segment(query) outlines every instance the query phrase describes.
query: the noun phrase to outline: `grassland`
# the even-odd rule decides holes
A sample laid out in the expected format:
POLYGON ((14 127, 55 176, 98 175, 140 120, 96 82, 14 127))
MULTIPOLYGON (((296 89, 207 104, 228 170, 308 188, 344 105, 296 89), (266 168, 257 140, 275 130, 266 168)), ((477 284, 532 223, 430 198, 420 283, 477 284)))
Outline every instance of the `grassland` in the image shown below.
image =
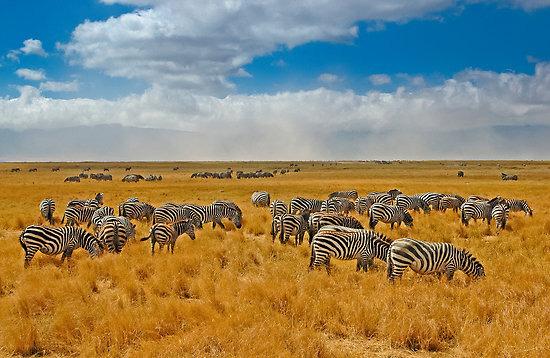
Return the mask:
MULTIPOLYGON (((459 166, 458 162, 408 162, 385 165, 370 163, 300 163, 301 172, 268 179, 222 180, 189 178, 191 172, 224 169, 246 170, 279 168, 283 163, 131 163, 134 173, 163 175, 163 182, 121 183, 127 163, 35 164, 0 164, 0 354, 4 355, 111 356, 317 356, 325 357, 433 355, 442 356, 466 356, 537 357, 550 356, 550 277, 550 162, 480 162, 459 166), (387 283, 383 261, 369 273, 355 273, 355 262, 335 262, 331 277, 323 270, 308 273, 309 247, 273 244, 269 236, 270 217, 268 210, 251 206, 249 197, 254 190, 268 190, 273 198, 287 201, 295 195, 322 197, 334 190, 354 188, 363 194, 396 187, 407 193, 431 191, 527 198, 534 210, 533 218, 513 213, 507 229, 501 232, 481 222, 462 228, 456 213, 414 214, 415 227, 390 231, 383 223, 376 227, 392 238, 408 236, 423 240, 451 242, 474 253, 485 266, 487 278, 471 282, 460 272, 451 283, 409 272, 394 285, 387 283), (119 256, 107 254, 92 261, 85 252, 77 251, 70 266, 58 267, 59 259, 37 254, 29 269, 23 270, 23 252, 16 239, 26 225, 41 222, 37 206, 43 197, 53 197, 59 205, 55 216, 60 217, 68 199, 92 197, 97 192, 104 192, 106 205, 114 206, 131 195, 156 205, 169 201, 205 203, 224 198, 238 202, 245 216, 241 231, 228 224, 229 231, 208 227, 198 232, 195 242, 184 236, 178 240, 174 255, 163 253, 151 257, 149 243, 132 241, 119 256), (64 178, 89 165, 96 171, 110 166, 114 182, 63 183, 64 178), (518 182, 502 182, 499 177, 501 171, 520 175, 518 182), (457 170, 465 170, 466 178, 456 178, 457 170), (53 174, 49 168, 60 164, 61 171, 53 174), (21 167, 22 173, 9 173, 11 167, 21 167), (38 167, 38 173, 26 172, 31 167, 38 167)), ((138 238, 149 232, 146 223, 138 224, 138 238)), ((359 217, 366 227, 367 217, 359 217)))

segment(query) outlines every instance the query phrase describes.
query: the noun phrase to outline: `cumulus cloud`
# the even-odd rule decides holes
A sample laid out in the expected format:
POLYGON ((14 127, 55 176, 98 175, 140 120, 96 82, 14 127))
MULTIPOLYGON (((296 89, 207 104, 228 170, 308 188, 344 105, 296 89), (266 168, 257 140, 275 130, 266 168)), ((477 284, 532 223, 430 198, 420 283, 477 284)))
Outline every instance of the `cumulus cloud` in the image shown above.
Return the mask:
MULTIPOLYGON (((20 87, 20 97, 0 99, 0 128, 24 129, 69 127, 74 125, 74 118, 79 118, 79 124, 90 126, 113 123, 128 126, 189 131, 201 136, 203 145, 209 147, 207 159, 225 158, 242 159, 273 159, 294 158, 309 159, 332 158, 366 158, 383 155, 386 146, 393 157, 409 158, 426 153, 472 155, 474 147, 484 157, 503 157, 500 148, 505 144, 492 139, 500 136, 504 128, 535 128, 534 133, 550 133, 546 128, 550 128, 550 63, 538 63, 534 75, 495 72, 470 69, 461 72, 439 85, 408 91, 403 88, 388 93, 376 91, 359 94, 349 91, 335 91, 323 88, 305 91, 255 95, 233 95, 222 98, 197 94, 184 90, 154 86, 140 95, 132 95, 115 100, 72 99, 68 100, 53 99, 43 96, 38 89, 30 86, 20 87), (254 141, 241 140, 254 137, 254 141)), ((520 155, 539 152, 538 156, 549 156, 550 147, 539 147, 526 136, 512 148, 520 155)))
POLYGON ((15 71, 16 75, 27 80, 38 81, 44 80, 46 77, 44 70, 40 69, 38 70, 34 70, 26 68, 20 68, 15 71))
POLYGON ((373 74, 368 77, 370 82, 374 85, 378 86, 391 83, 391 78, 389 75, 385 74, 373 74))
POLYGON ((20 49, 16 50, 10 50, 6 56, 9 59, 16 62, 19 62, 19 57, 21 54, 26 55, 35 55, 43 57, 47 57, 49 55, 45 51, 42 46, 42 42, 37 39, 28 39, 23 41, 23 45, 20 49))
POLYGON ((57 92, 74 92, 78 91, 79 85, 77 81, 75 80, 76 81, 62 82, 52 81, 48 81, 40 83, 39 89, 42 91, 57 92))
POLYGON ((318 80, 323 83, 328 84, 332 84, 341 81, 341 78, 337 75, 330 73, 322 73, 322 74, 318 76, 318 80))

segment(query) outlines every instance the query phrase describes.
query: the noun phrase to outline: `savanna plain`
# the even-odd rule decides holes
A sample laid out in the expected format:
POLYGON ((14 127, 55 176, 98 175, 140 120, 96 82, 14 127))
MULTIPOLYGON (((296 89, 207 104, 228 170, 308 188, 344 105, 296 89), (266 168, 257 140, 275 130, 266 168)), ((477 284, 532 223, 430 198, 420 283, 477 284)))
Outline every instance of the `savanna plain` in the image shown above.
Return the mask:
MULTIPOLYGON (((446 162, 377 163, 369 162, 297 162, 300 172, 259 179, 190 179, 190 173, 201 171, 244 170, 288 168, 289 162, 125 163, 1 163, 0 169, 0 355, 107 356, 149 357, 176 356, 303 356, 308 357, 393 356, 456 356, 550 357, 550 162, 446 162), (387 281, 385 263, 378 260, 369 272, 355 272, 355 261, 332 260, 331 276, 324 269, 308 272, 310 249, 306 240, 300 247, 271 241, 269 209, 253 207, 249 198, 253 191, 264 190, 287 203, 295 196, 326 198, 331 191, 357 189, 360 195, 396 188, 408 194, 432 191, 467 195, 500 196, 527 199, 535 214, 511 213, 507 228, 501 231, 480 221, 463 227, 456 212, 413 213, 415 227, 394 229, 380 222, 376 228, 392 239, 408 237, 429 241, 450 242, 473 253, 485 266, 486 278, 472 281, 459 271, 451 282, 406 271, 404 277, 392 284, 387 281), (157 206, 167 202, 209 203, 216 199, 234 200, 243 210, 243 226, 240 230, 226 221, 227 231, 206 224, 193 242, 185 235, 179 238, 173 255, 164 251, 151 256, 150 243, 138 239, 148 235, 149 225, 144 222, 137 223, 137 240, 128 243, 120 254, 105 254, 92 260, 84 250, 76 250, 70 263, 59 266, 60 258, 38 253, 27 270, 23 268, 23 252, 17 240, 26 225, 43 223, 37 206, 47 196, 57 201, 56 218, 59 223, 67 202, 75 198, 93 198, 97 192, 104 192, 105 204, 116 208, 121 201, 133 196, 157 206), (107 166, 115 179, 111 182, 83 181, 79 183, 63 183, 64 178, 89 165, 95 173, 107 166), (163 175, 162 182, 121 183, 125 166, 133 166, 132 173, 163 175), (519 175, 519 181, 501 181, 500 172, 519 175), (465 171, 465 178, 457 178, 457 170, 465 171), (62 167, 58 173, 50 170, 53 165, 62 167), (10 173, 12 167, 20 167, 22 172, 10 173), (33 166, 38 172, 27 172, 33 166)), ((353 213, 366 226, 368 217, 353 213)))

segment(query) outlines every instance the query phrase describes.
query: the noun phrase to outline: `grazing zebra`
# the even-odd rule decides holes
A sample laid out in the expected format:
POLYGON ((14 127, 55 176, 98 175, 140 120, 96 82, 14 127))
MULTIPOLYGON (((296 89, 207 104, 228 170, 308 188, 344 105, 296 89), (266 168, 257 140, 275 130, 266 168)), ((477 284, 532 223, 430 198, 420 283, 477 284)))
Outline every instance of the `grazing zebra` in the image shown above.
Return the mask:
POLYGON ((467 251, 456 247, 449 243, 438 243, 428 242, 407 238, 404 238, 393 241, 389 248, 387 259, 388 266, 387 271, 388 279, 393 282, 395 278, 401 277, 405 269, 409 267, 415 272, 421 274, 436 274, 439 278, 444 272, 448 280, 452 279, 455 271, 460 270, 468 275, 476 278, 485 276, 484 269, 481 263, 467 251))
POLYGON ((119 216, 123 216, 122 214, 123 208, 122 208, 125 203, 133 203, 140 202, 140 200, 136 197, 130 197, 123 202, 119 204, 118 209, 118 214, 119 216))
POLYGON ((88 251, 92 258, 96 257, 102 252, 103 248, 99 240, 83 229, 78 227, 61 227, 57 228, 34 225, 30 225, 21 234, 19 240, 21 246, 25 252, 24 268, 27 268, 37 251, 41 252, 48 255, 56 255, 62 252, 61 264, 66 258, 70 258, 74 250, 80 247, 88 251))
POLYGON ((335 192, 330 193, 328 197, 329 199, 334 198, 336 197, 349 199, 354 201, 355 200, 358 198, 358 194, 357 190, 351 190, 347 191, 343 191, 335 192))
POLYGON ((186 205, 167 204, 155 209, 153 215, 153 224, 162 223, 166 224, 170 224, 187 219, 191 219, 196 228, 202 228, 202 224, 201 217, 196 212, 192 210, 186 205))
POLYGON ((313 237, 321 228, 328 225, 332 225, 352 228, 357 229, 363 229, 362 224, 356 219, 354 217, 337 215, 338 214, 331 214, 320 212, 314 213, 309 216, 308 225, 308 229, 309 241, 310 245, 313 237))
POLYGON ((279 215, 287 214, 288 210, 284 202, 279 200, 275 200, 271 203, 270 207, 270 211, 272 218, 279 215))
POLYGON ((137 220, 141 220, 145 219, 148 223, 151 221, 154 215, 156 208, 149 204, 144 202, 136 202, 132 201, 128 202, 128 201, 119 206, 119 214, 130 219, 137 220))
POLYGON ((512 180, 512 181, 516 181, 518 180, 518 176, 516 175, 509 175, 505 173, 501 173, 501 179, 505 181, 512 180))
POLYGON ((45 219, 53 226, 54 222, 53 214, 55 210, 55 201, 52 199, 49 198, 42 200, 39 205, 39 207, 42 217, 45 219))
POLYGON ((159 251, 162 251, 163 245, 168 244, 167 248, 173 255, 175 245, 177 238, 185 233, 193 240, 195 240, 194 226, 191 220, 186 220, 180 221, 171 225, 165 224, 154 224, 150 230, 149 236, 143 238, 139 241, 144 241, 151 239, 152 256, 154 253, 155 243, 159 243, 159 251))
POLYGON ((519 211, 523 211, 527 215, 532 216, 533 214, 532 210, 528 204, 526 200, 516 199, 505 199, 505 201, 508 206, 510 211, 514 212, 519 211))
POLYGON ((108 216, 103 219, 100 231, 98 235, 98 238, 102 243, 107 248, 109 252, 114 253, 120 253, 122 250, 128 239, 129 234, 127 231, 127 226, 121 221, 119 217, 112 216, 108 216))
POLYGON ((272 227, 271 231, 272 237, 272 241, 274 241, 276 234, 280 232, 279 239, 282 244, 286 243, 291 235, 295 235, 295 245, 297 246, 303 242, 303 238, 305 234, 308 230, 308 223, 309 213, 305 212, 299 215, 291 214, 286 214, 274 217, 272 223, 272 227))
POLYGON ((71 226, 78 225, 82 223, 87 223, 88 227, 89 226, 93 215, 97 208, 92 206, 86 206, 82 207, 68 207, 65 211, 61 221, 63 224, 66 218, 66 226, 71 226))
POLYGON ((411 197, 417 197, 423 200, 436 211, 439 206, 439 202, 440 200, 444 195, 439 193, 429 192, 428 193, 416 194, 411 197))
POLYGON ((335 197, 322 202, 321 208, 321 212, 334 213, 343 213, 347 215, 351 211, 355 210, 355 206, 353 202, 352 202, 347 199, 338 197, 335 197))
POLYGON ((425 214, 430 213, 430 207, 427 202, 423 199, 419 197, 400 194, 396 196, 395 200, 395 204, 398 208, 410 210, 419 211, 421 208, 425 214))
POLYGON ((379 203, 374 203, 369 210, 370 217, 369 222, 369 228, 374 229, 379 220, 385 223, 390 223, 390 228, 393 229, 394 223, 397 223, 397 226, 400 227, 402 221, 406 226, 413 227, 413 219, 411 215, 404 209, 399 208, 395 206, 388 205, 379 203))
POLYGON ((251 197, 252 204, 257 207, 269 207, 270 203, 270 195, 269 193, 264 191, 259 191, 261 192, 254 192, 251 197))
POLYGON ((313 238, 311 246, 311 254, 309 268, 310 271, 319 266, 324 265, 328 274, 330 274, 330 259, 333 257, 342 260, 348 260, 357 259, 356 271, 363 269, 367 273, 368 267, 375 257, 385 262, 391 241, 387 239, 385 235, 367 230, 356 230, 347 228, 329 227, 324 227, 328 229, 319 231, 313 238))
POLYGON ((498 204, 494 206, 491 212, 491 217, 495 220, 497 229, 505 229, 510 209, 507 203, 505 201, 503 202, 498 204))
POLYGON ((463 198, 462 199, 452 196, 444 196, 440 199, 438 211, 439 210, 443 212, 444 212, 448 209, 452 209, 454 212, 458 212, 459 209, 464 202, 465 202, 463 198))
POLYGON ((81 207, 88 206, 92 207, 99 208, 99 206, 103 205, 103 193, 97 193, 94 199, 75 199, 68 202, 67 207, 81 207))
POLYGON ((96 234, 100 229, 103 219, 108 216, 114 216, 114 209, 108 206, 104 206, 100 208, 94 211, 94 212, 89 223, 88 224, 88 228, 91 224, 93 229, 96 234))
POLYGON ((242 225, 242 211, 234 203, 225 201, 216 201, 212 204, 207 206, 193 205, 187 205, 183 207, 188 209, 193 213, 191 217, 199 217, 201 225, 205 223, 212 222, 212 227, 215 228, 218 224, 223 230, 225 227, 221 220, 225 218, 229 219, 239 230, 242 225))
POLYGON ((321 211, 321 208, 324 201, 316 199, 311 199, 300 197, 296 197, 291 200, 289 210, 290 214, 295 214, 299 212, 303 212, 307 211, 308 213, 312 213, 321 211))
POLYGON ((355 205, 355 210, 360 214, 367 213, 368 216, 368 211, 372 205, 372 204, 377 203, 381 203, 391 205, 393 201, 392 197, 386 193, 372 193, 364 197, 360 197, 356 200, 355 205))
POLYGON ((488 225, 490 225, 492 216, 492 211, 495 205, 499 204, 503 200, 499 197, 496 197, 487 202, 477 201, 466 201, 461 207, 461 220, 464 225, 468 227, 469 220, 473 218, 475 222, 478 219, 487 220, 488 225))

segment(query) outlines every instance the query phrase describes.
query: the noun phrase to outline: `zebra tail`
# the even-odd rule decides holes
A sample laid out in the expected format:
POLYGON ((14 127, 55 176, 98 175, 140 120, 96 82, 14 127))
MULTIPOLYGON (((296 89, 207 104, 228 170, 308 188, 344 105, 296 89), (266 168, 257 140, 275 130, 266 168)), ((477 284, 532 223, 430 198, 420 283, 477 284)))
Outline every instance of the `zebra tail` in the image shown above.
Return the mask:
POLYGON ((118 224, 119 223, 115 222, 114 229, 114 235, 113 239, 114 249, 116 253, 118 253, 122 250, 119 250, 119 246, 118 229, 118 224))
POLYGON ((311 246, 311 254, 309 267, 309 271, 313 270, 314 266, 315 258, 315 251, 313 243, 311 246))
POLYGON ((387 261, 387 278, 391 280, 393 272, 393 263, 391 257, 391 245, 389 249, 388 248, 387 261))
POLYGON ((284 226, 282 220, 281 221, 280 232, 279 239, 281 243, 284 243, 284 226))

